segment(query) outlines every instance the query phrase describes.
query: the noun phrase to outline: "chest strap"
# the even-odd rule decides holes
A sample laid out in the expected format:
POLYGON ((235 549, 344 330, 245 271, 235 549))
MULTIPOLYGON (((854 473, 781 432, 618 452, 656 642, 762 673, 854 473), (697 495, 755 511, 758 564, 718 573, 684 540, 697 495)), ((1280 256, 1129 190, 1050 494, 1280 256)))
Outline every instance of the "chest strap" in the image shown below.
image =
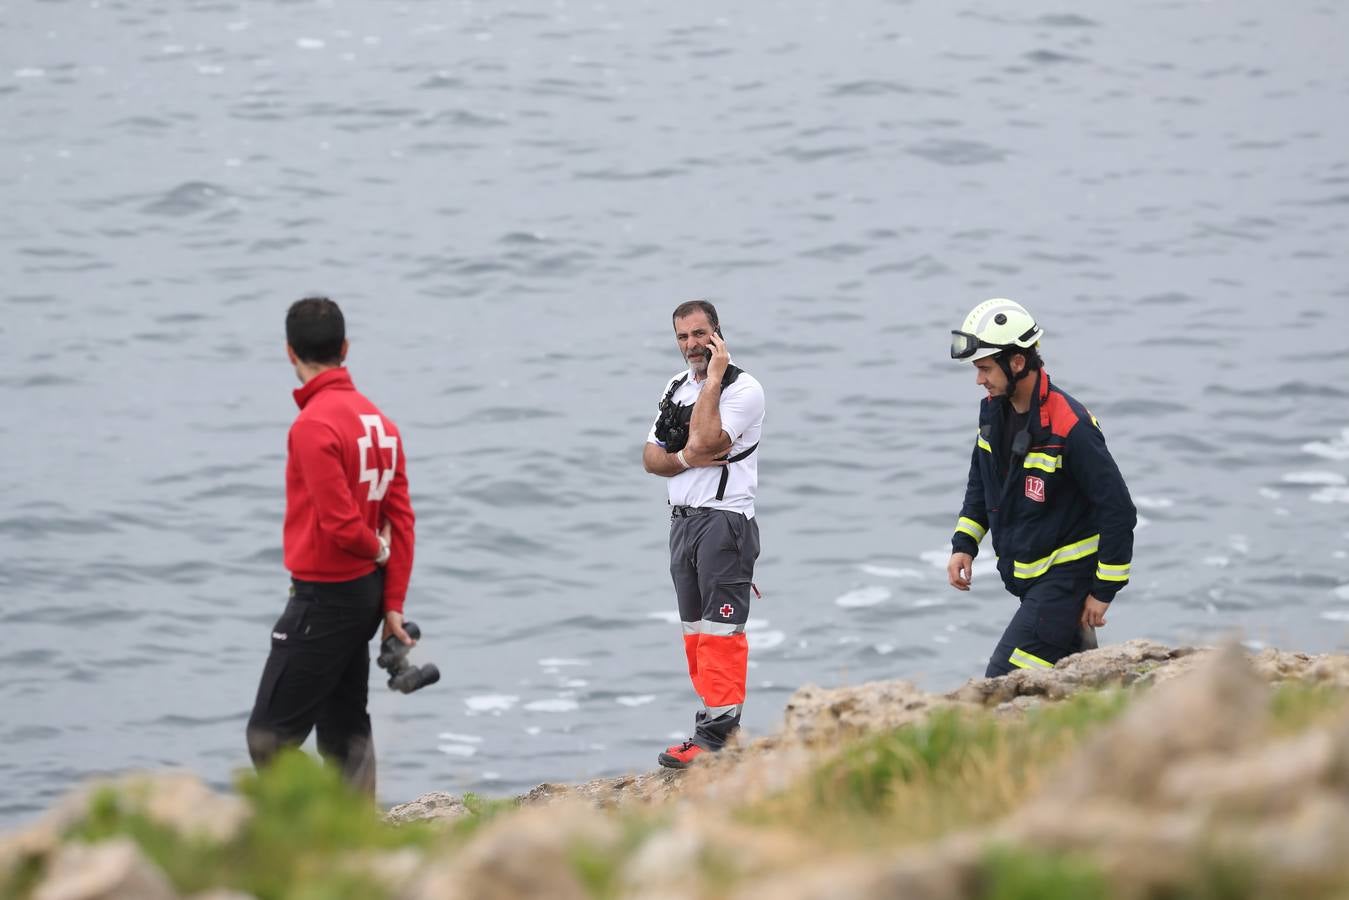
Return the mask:
POLYGON ((715 499, 719 501, 723 500, 729 477, 729 464, 741 461, 749 457, 757 448, 758 442, 747 449, 733 456, 726 458, 727 466, 723 466, 715 499))

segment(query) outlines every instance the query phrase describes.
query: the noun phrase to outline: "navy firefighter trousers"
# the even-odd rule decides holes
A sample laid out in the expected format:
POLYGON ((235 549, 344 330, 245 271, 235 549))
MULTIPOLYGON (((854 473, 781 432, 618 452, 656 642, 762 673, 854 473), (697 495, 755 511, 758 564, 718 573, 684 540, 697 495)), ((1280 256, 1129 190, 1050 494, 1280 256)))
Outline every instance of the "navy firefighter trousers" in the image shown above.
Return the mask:
POLYGON ((1051 572, 1035 581, 1021 598, 1020 606, 1007 626, 988 663, 984 677, 995 677, 1007 674, 1017 668, 1051 668, 1058 660, 1094 645, 1094 636, 1089 628, 1085 632, 1080 623, 1084 602, 1091 589, 1094 572, 1094 561, 1091 567, 1083 567, 1077 572, 1051 572))

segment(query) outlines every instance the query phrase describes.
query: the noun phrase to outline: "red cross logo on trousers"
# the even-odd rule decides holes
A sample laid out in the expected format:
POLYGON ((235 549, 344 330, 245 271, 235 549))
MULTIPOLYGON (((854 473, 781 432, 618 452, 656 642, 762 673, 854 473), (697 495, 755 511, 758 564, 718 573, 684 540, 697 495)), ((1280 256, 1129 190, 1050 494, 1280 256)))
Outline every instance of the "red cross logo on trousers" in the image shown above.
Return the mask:
POLYGON ((724 618, 728 618, 734 613, 734 608, 729 604, 725 604, 718 610, 724 618))

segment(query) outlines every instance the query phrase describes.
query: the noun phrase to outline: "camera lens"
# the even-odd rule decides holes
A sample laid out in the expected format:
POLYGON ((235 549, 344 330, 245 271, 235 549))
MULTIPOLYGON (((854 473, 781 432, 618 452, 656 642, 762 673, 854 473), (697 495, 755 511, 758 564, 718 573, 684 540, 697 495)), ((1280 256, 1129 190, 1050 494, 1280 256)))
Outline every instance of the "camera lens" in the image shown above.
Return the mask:
POLYGON ((427 686, 436 683, 440 680, 440 673, 437 667, 432 664, 428 664, 420 667, 411 667, 391 678, 389 682, 389 688, 408 694, 427 686))

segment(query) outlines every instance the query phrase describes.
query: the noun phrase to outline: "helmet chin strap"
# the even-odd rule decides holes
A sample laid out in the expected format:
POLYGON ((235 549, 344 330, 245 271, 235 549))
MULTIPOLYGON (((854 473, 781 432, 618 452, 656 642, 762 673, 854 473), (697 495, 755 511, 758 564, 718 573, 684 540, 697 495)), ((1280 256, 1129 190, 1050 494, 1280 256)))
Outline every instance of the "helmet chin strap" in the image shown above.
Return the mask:
MULTIPOLYGON (((996 358, 1008 381, 1007 396, 1009 400, 1015 391, 1017 383, 1029 375, 1032 370, 1025 366, 1020 373, 1013 373, 1010 364, 1010 356, 1015 354, 1013 348, 1008 348, 999 353, 996 358)), ((1014 348, 1018 352, 1020 348, 1014 348)))

